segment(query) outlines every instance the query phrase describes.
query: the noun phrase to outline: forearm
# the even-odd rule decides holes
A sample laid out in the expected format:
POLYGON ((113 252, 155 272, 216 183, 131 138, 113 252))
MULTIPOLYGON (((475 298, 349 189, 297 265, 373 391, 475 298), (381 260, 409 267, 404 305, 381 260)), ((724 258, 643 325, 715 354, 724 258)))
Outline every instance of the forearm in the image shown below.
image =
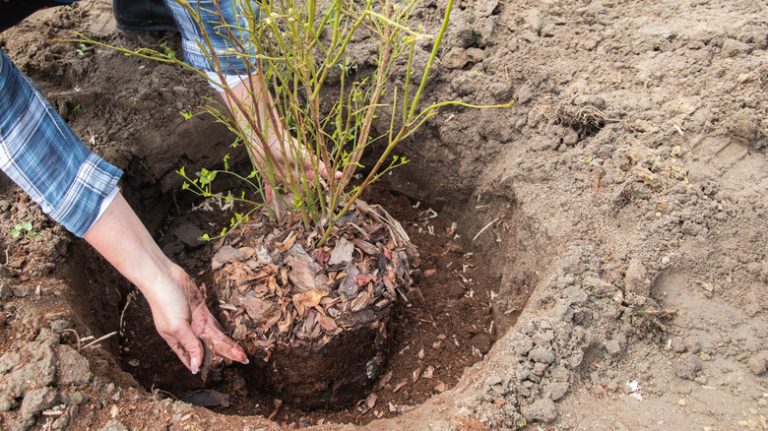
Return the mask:
POLYGON ((169 292, 163 291, 163 287, 173 283, 172 274, 180 269, 166 257, 122 195, 118 194, 106 210, 86 233, 84 239, 124 276, 140 290, 152 305, 167 298, 169 292))

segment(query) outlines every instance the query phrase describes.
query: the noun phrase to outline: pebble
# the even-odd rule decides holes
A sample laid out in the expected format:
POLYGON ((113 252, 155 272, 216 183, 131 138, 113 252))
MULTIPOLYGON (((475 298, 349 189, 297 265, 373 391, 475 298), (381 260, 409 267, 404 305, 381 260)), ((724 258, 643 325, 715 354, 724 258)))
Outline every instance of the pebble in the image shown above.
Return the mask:
POLYGON ((702 370, 702 361, 697 357, 690 354, 684 354, 673 366, 674 374, 678 377, 685 380, 694 380, 702 370))
POLYGON ((645 267, 641 262, 639 258, 636 257, 631 259, 625 274, 625 290, 628 292, 634 293, 638 295, 646 297, 650 295, 650 284, 646 282, 647 271, 645 267))
POLYGON ((768 358, 768 352, 763 351, 753 356, 748 359, 747 364, 751 372, 757 376, 761 376, 765 374, 768 370, 767 366, 768 358))
POLYGON ((530 359, 536 362, 546 364, 550 364, 555 360, 554 353, 549 349, 541 346, 537 346, 530 351, 528 355, 530 359))
POLYGON ((53 406, 57 401, 57 393, 49 387, 42 387, 44 388, 28 391, 24 397, 21 407, 21 417, 25 424, 33 425, 34 419, 40 412, 53 406))
POLYGON ((522 414, 528 422, 540 422, 547 423, 552 422, 557 419, 558 415, 557 407, 552 399, 545 398, 536 401, 532 404, 522 408, 522 414))
POLYGON ((100 429, 100 431, 128 431, 128 430, 125 425, 123 425, 120 421, 113 419, 108 422, 105 426, 100 429))
POLYGON ((698 337, 694 336, 687 336, 684 340, 684 344, 686 349, 691 353, 696 354, 701 351, 701 343, 698 337))
POLYGON ((567 393, 569 389, 569 382, 559 382, 557 383, 551 383, 545 387, 545 393, 548 394, 549 398, 554 401, 557 401, 563 398, 567 393))
POLYGON ((616 339, 611 339, 613 340, 608 340, 604 342, 604 346, 609 355, 613 356, 617 356, 618 355, 622 352, 622 348, 620 342, 616 339))
POLYGON ((61 385, 72 385, 79 386, 87 384, 91 378, 88 360, 72 348, 66 345, 58 345, 57 352, 59 362, 58 383, 61 385))

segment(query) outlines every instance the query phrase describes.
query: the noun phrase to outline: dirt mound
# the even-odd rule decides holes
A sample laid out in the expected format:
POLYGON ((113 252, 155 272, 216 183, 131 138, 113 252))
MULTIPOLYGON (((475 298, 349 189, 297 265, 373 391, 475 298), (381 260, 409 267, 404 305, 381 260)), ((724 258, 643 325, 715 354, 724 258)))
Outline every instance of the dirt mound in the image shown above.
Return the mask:
MULTIPOLYGON (((162 377, 133 360, 154 355, 162 361, 164 345, 129 345, 118 334, 90 346, 95 339, 119 330, 128 287, 91 257, 11 186, 0 187, 4 250, 0 296, 0 402, 2 427, 19 430, 31 425, 85 429, 145 429, 274 428, 312 424, 322 429, 353 428, 332 423, 358 422, 376 429, 506 429, 553 421, 559 429, 767 429, 768 268, 765 194, 768 188, 767 135, 768 25, 763 4, 751 1, 611 1, 575 2, 474 0, 461 3, 429 93, 492 104, 513 97, 518 103, 506 112, 453 109, 435 117, 403 149, 413 162, 393 175, 386 184, 416 212, 405 226, 414 239, 435 248, 427 260, 437 267, 475 265, 435 275, 442 282, 425 284, 424 297, 460 290, 441 312, 417 307, 411 316, 414 329, 434 328, 411 339, 393 359, 401 373, 421 368, 415 380, 404 374, 392 376, 371 409, 339 416, 275 411, 278 423, 266 419, 276 409, 269 398, 225 415, 166 397, 168 379, 185 383, 169 368, 162 377), (428 363, 465 354, 472 356, 450 371, 455 386, 422 378, 428 363), (35 235, 9 235, 14 226, 31 221, 35 235), (406 397, 393 389, 404 379, 416 388, 406 397), (445 330, 477 327, 454 341, 445 330), (480 310, 492 310, 492 319, 482 321, 480 310), (461 243, 461 259, 449 251, 461 243), (31 381, 22 375, 39 368, 31 381)), ((131 45, 110 27, 109 4, 93 0, 42 14, 0 36, 5 51, 36 80, 87 143, 129 172, 123 186, 171 255, 182 261, 196 245, 189 239, 207 223, 168 225, 166 216, 188 209, 172 171, 186 162, 189 170, 214 164, 225 153, 230 137, 203 119, 185 122, 177 112, 191 109, 211 93, 205 84, 169 67, 52 40, 76 28, 115 43, 131 45)), ((415 14, 425 27, 433 26, 441 6, 436 1, 415 14)), ((372 59, 362 40, 353 53, 361 68, 372 59)), ((147 42, 177 50, 175 37, 147 42)), ((191 272, 203 269, 192 259, 186 261, 191 272)))

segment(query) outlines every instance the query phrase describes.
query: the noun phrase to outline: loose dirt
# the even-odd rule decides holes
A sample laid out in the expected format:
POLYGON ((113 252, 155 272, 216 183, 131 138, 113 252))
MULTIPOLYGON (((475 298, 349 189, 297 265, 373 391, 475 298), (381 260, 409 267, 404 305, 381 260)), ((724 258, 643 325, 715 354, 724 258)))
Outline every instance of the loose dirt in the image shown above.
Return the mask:
MULTIPOLYGON (((197 384, 186 375, 154 334, 140 299, 130 301, 123 324, 127 331, 90 346, 92 340, 119 330, 129 287, 79 242, 46 219, 34 204, 6 180, 0 182, 0 263, 0 426, 4 429, 275 429, 313 424, 318 429, 412 429, 631 429, 768 430, 768 259, 767 244, 768 138, 768 6, 749 0, 533 1, 468 0, 458 3, 449 37, 428 90, 432 100, 459 97, 475 103, 498 103, 514 97, 518 104, 506 111, 449 110, 436 117, 401 150, 413 161, 384 182, 381 200, 404 223, 425 257, 420 270, 437 269, 413 294, 398 336, 401 352, 389 361, 393 373, 370 411, 301 412, 282 405, 271 422, 273 399, 247 396, 225 409, 196 407, 177 399, 197 384), (31 220, 35 234, 12 237, 11 228, 31 220), (411 381, 412 370, 433 365, 433 378, 411 381), (453 244, 462 245, 462 253, 441 254, 453 244), (431 349, 441 333, 447 335, 440 349, 431 349), (446 234, 454 221, 459 241, 446 234), (421 221, 429 207, 439 216, 421 221), (402 379, 411 383, 394 392, 402 379)), ((212 166, 229 150, 229 135, 206 119, 183 120, 178 111, 191 110, 211 94, 205 84, 170 67, 56 41, 77 30, 109 42, 132 46, 141 43, 178 49, 175 36, 137 42, 124 40, 114 29, 107 1, 87 0, 76 6, 44 11, 0 36, 1 45, 18 66, 33 78, 86 143, 128 172, 122 188, 167 251, 195 275, 205 266, 193 237, 210 221, 189 210, 191 202, 181 194, 174 168, 212 166)), ((415 17, 432 29, 443 6, 431 1, 415 17)), ((364 39, 352 51, 362 71, 372 58, 364 39)), ((221 393, 238 393, 231 382, 221 393)))

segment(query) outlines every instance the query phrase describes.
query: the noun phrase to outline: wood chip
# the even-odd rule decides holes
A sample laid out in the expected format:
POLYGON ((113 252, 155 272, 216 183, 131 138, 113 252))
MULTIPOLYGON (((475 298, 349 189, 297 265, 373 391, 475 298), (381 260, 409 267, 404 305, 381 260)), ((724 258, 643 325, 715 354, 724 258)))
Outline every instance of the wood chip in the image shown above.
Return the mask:
POLYGON ((393 375, 393 371, 389 369, 382 377, 378 383, 377 387, 381 388, 384 388, 390 381, 393 375))
POLYGON ((394 386, 393 391, 393 393, 396 393, 405 386, 408 384, 407 380, 404 380, 394 386))
POLYGON ((351 262, 354 249, 354 243, 351 242, 342 236, 332 251, 328 264, 330 266, 345 266, 351 262))
POLYGON ((434 372, 435 368, 431 365, 429 365, 424 371, 421 375, 421 378, 426 379, 432 379, 433 377, 434 372))
POLYGON ((419 367, 413 371, 412 374, 412 382, 414 382, 418 381, 421 375, 422 369, 423 368, 419 367))

